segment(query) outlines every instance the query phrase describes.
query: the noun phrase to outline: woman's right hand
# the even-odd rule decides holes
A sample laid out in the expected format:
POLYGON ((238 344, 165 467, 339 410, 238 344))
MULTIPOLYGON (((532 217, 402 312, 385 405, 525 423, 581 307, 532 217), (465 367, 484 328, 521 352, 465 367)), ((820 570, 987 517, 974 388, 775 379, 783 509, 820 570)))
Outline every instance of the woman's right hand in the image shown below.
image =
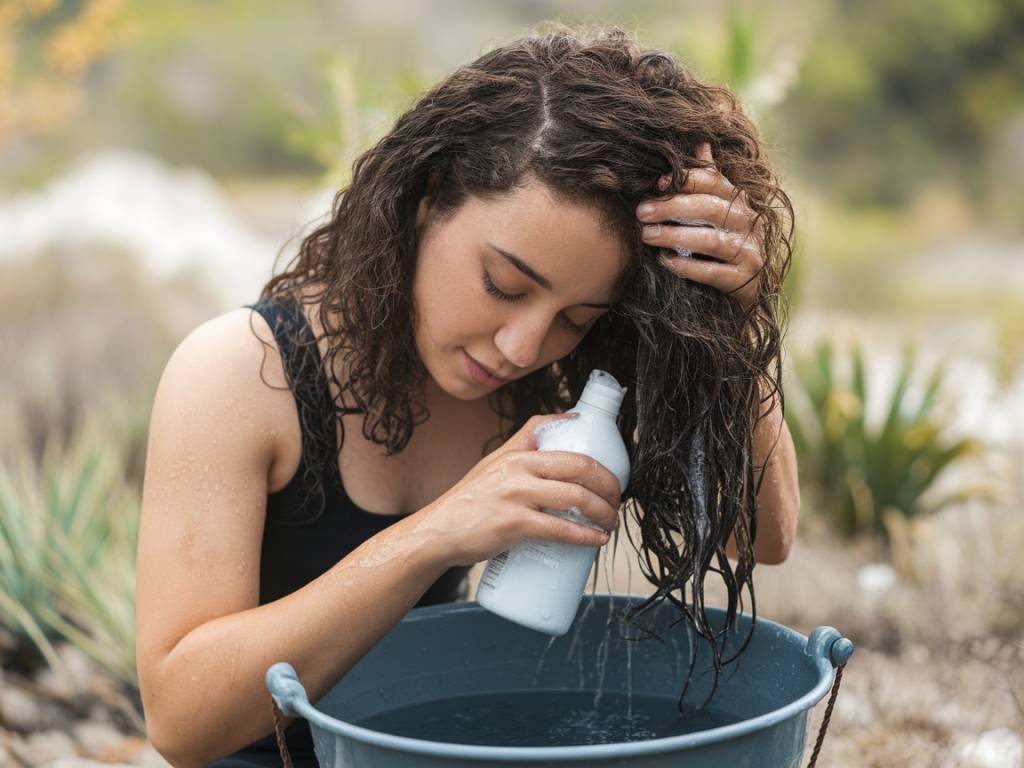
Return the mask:
POLYGON ((501 447, 484 458, 447 492, 414 515, 418 520, 416 529, 436 536, 449 566, 473 564, 491 558, 525 538, 544 539, 579 545, 600 546, 608 542, 610 531, 617 527, 620 492, 618 479, 600 463, 585 455, 566 451, 538 451, 535 431, 542 425, 577 417, 574 412, 533 417, 501 447), (565 510, 573 507, 606 530, 600 531, 546 512, 542 508, 565 510))

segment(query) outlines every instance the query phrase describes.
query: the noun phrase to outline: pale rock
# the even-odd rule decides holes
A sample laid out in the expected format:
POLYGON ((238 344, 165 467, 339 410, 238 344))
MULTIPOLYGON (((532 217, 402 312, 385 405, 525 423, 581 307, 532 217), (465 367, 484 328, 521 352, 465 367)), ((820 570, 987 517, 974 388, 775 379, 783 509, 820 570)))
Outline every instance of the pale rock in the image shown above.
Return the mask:
POLYGON ((69 676, 60 674, 49 668, 44 668, 35 675, 34 683, 39 693, 55 700, 65 703, 72 703, 77 693, 77 688, 69 676))
POLYGON ((28 733, 38 730, 43 727, 44 718, 42 708, 36 698, 26 691, 20 688, 11 686, 0 687, 0 723, 9 729, 23 733, 28 733))
POLYGON ((877 716, 871 703, 852 691, 843 690, 841 695, 837 698, 835 707, 836 717, 844 722, 854 726, 868 727, 877 720, 877 716))
POLYGON ((0 768, 20 768, 20 763, 16 762, 13 754, 10 748, 10 744, 15 737, 7 731, 0 729, 0 768))
POLYGON ((982 733, 962 746, 959 755, 963 759, 965 768, 1021 768, 1024 761, 1024 743, 1019 735, 1009 728, 997 728, 982 733))
POLYGON ((71 729, 72 735, 79 745, 83 753, 89 757, 106 759, 107 754, 117 749, 125 740, 125 736, 109 723, 86 721, 82 721, 73 725, 71 729))
POLYGON ((171 167, 155 157, 125 149, 107 148, 80 159, 61 176, 49 182, 43 189, 0 200, 0 264, 25 262, 46 250, 68 245, 79 250, 100 242, 133 255, 149 274, 171 278, 195 270, 207 286, 220 292, 225 307, 236 307, 258 293, 278 252, 277 240, 249 228, 213 177, 200 169, 171 167))
POLYGON ((134 736, 122 736, 119 742, 111 745, 101 751, 95 756, 102 761, 111 762, 127 762, 134 765, 138 763, 139 756, 142 750, 148 744, 145 739, 134 736))
POLYGON ((64 664, 66 672, 69 677, 69 683, 77 693, 93 693, 96 689, 97 681, 104 679, 98 672, 94 664, 85 654, 70 643, 61 643, 56 649, 58 655, 64 664))
POLYGON ((881 595, 891 590, 897 584, 897 576, 895 571, 890 565, 882 563, 870 563, 859 568, 856 574, 856 579, 858 586, 862 592, 871 595, 881 595))
POLYGON ((101 703, 93 703, 88 710, 88 719, 95 722, 113 723, 114 719, 109 709, 101 703))
POLYGON ((42 766, 61 758, 74 758, 79 756, 74 741, 65 733, 56 730, 33 733, 21 739, 12 742, 12 751, 17 759, 27 766, 42 766))

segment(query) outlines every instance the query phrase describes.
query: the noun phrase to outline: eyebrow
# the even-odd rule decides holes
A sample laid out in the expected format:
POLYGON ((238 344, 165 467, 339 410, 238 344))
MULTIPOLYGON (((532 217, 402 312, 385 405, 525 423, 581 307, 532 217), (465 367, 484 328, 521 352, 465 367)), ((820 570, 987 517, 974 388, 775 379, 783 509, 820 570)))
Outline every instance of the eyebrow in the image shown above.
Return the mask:
MULTIPOLYGON (((545 289, 549 291, 553 289, 550 281, 525 262, 520 258, 496 246, 491 243, 487 242, 486 245, 498 253, 521 272, 530 278, 545 289)), ((593 303, 583 303, 579 305, 590 308, 606 309, 611 308, 612 304, 593 303)))

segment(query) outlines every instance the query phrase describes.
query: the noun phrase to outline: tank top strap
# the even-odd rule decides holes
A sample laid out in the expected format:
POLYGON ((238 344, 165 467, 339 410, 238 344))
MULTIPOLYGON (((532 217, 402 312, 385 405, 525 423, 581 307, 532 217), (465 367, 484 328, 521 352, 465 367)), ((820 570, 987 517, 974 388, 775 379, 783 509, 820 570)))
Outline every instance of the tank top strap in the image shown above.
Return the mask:
POLYGON ((329 387, 321 365, 321 358, 315 337, 299 301, 290 297, 275 297, 274 299, 262 298, 253 304, 244 305, 257 312, 265 319, 272 332, 280 354, 286 378, 295 398, 300 424, 303 460, 307 468, 320 470, 325 484, 340 484, 337 461, 336 413, 332 405, 329 387))

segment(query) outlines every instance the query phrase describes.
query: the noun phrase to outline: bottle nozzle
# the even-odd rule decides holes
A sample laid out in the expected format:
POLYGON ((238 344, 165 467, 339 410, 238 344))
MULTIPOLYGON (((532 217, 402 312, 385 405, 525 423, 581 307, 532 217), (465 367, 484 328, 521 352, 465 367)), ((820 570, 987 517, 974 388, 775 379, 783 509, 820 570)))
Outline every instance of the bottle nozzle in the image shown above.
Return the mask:
POLYGON ((609 413, 613 416, 617 416, 626 391, 610 373, 596 368, 591 372, 579 401, 600 409, 609 413))

